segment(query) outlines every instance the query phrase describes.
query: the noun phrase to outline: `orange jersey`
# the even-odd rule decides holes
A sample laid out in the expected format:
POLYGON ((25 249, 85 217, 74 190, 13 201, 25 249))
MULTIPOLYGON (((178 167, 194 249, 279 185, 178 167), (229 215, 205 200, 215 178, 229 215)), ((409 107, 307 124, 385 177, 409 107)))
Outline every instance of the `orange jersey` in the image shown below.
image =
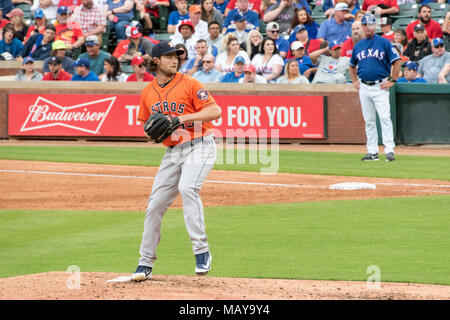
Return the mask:
MULTIPOLYGON (((162 89, 156 80, 153 81, 141 92, 140 105, 137 119, 143 123, 149 118, 151 114, 158 111, 175 116, 196 113, 208 107, 216 105, 216 102, 206 89, 202 83, 188 75, 177 72, 174 78, 162 89)), ((162 143, 166 146, 172 146, 209 134, 213 127, 211 121, 207 122, 202 122, 201 131, 192 123, 186 123, 181 127, 175 131, 176 137, 169 137, 162 143)))

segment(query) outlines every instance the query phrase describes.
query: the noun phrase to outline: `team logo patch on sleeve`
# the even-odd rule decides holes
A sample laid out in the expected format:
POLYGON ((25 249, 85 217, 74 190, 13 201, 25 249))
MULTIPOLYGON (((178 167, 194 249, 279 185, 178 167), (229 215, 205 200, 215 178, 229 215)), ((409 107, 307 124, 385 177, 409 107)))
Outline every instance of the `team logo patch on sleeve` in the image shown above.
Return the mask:
POLYGON ((197 95, 200 100, 206 100, 209 96, 208 92, 204 89, 200 89, 199 91, 198 89, 197 95))

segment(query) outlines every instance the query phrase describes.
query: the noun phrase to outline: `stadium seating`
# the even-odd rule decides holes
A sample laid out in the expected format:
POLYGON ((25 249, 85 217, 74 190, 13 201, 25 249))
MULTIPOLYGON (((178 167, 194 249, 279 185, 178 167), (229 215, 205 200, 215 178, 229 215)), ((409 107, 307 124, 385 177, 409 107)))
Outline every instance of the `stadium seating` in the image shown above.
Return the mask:
POLYGON ((392 26, 392 30, 394 30, 394 31, 399 28, 406 29, 407 25, 416 20, 416 18, 414 17, 410 17, 408 18, 402 18, 398 19, 394 22, 392 26))
POLYGON ((445 18, 446 13, 450 10, 450 5, 447 3, 438 3, 433 2, 428 4, 431 8, 431 16, 432 16, 434 20, 436 17, 440 17, 445 18))
POLYGON ((418 7, 419 9, 419 4, 415 3, 411 4, 412 3, 406 3, 399 5, 399 10, 398 14, 394 15, 391 16, 392 19, 396 19, 407 18, 417 17, 418 7))
POLYGON ((323 5, 316 5, 312 11, 311 15, 314 20, 315 20, 319 18, 325 18, 325 16, 323 10, 323 5))

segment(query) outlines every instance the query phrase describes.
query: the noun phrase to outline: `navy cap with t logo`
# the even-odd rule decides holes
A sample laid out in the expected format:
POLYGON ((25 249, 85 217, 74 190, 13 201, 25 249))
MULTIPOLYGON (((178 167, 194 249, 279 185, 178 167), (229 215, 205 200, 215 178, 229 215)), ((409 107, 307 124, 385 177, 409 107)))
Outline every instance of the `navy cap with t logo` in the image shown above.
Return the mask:
POLYGON ((170 41, 162 41, 164 42, 160 42, 153 47, 152 49, 151 56, 154 57, 158 57, 169 54, 170 53, 176 52, 178 56, 184 54, 184 50, 176 48, 170 41))

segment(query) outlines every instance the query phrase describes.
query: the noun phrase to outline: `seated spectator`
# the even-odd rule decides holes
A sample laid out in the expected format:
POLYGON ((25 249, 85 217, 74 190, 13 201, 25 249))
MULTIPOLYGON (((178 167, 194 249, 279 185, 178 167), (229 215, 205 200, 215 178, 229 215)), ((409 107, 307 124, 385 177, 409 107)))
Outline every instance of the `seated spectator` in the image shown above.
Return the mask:
MULTIPOLYGON (((200 39, 207 39, 209 35, 208 30, 208 23, 207 23, 199 18, 201 18, 201 7, 198 5, 191 5, 189 8, 189 22, 190 20, 194 29, 195 30, 193 35, 197 40, 200 39)), ((175 30, 174 40, 177 39, 182 38, 178 29, 175 30)), ((181 23, 180 21, 179 26, 181 23)))
POLYGON ((219 23, 219 27, 221 28, 223 24, 223 16, 221 12, 213 6, 213 0, 203 0, 201 3, 201 20, 205 21, 208 24, 214 21, 218 22, 219 23))
POLYGON ((313 64, 311 59, 309 56, 305 55, 305 49, 303 45, 300 41, 294 41, 291 45, 291 50, 293 57, 291 60, 296 60, 298 64, 299 71, 301 75, 308 79, 312 78, 312 77, 317 70, 317 69, 313 64))
POLYGON ((227 34, 224 38, 223 46, 225 50, 219 54, 216 59, 216 63, 215 66, 216 70, 222 73, 228 73, 234 71, 236 57, 240 56, 243 57, 245 64, 249 64, 250 60, 246 52, 241 50, 240 51, 240 46, 238 41, 236 37, 232 34, 227 34))
POLYGON ((393 47, 396 51, 397 53, 400 57, 402 62, 404 62, 409 61, 409 57, 403 55, 403 49, 401 45, 402 44, 396 43, 392 43, 393 47))
POLYGON ((362 10, 366 11, 366 13, 370 13, 383 17, 397 14, 399 11, 399 7, 397 1, 398 0, 363 0, 362 10))
POLYGON ((295 35, 297 31, 299 26, 303 26, 307 29, 309 39, 316 39, 319 28, 319 26, 308 13, 305 8, 297 9, 296 7, 294 16, 291 22, 291 26, 289 30, 290 34, 289 41, 291 44, 295 39, 295 35))
POLYGON ((41 81, 43 77, 43 75, 35 70, 34 61, 31 57, 27 57, 23 59, 23 67, 16 75, 14 80, 17 81, 41 81))
POLYGON ((65 71, 62 66, 62 58, 57 56, 53 56, 49 59, 48 64, 48 69, 49 71, 45 73, 43 79, 41 80, 48 81, 69 81, 72 79, 72 75, 65 71))
POLYGON ((43 34, 48 23, 46 18, 42 9, 38 9, 34 11, 34 24, 30 26, 29 27, 26 35, 24 41, 25 44, 31 36, 39 34, 43 34))
POLYGON ((446 46, 446 50, 449 51, 450 51, 450 11, 446 14, 442 27, 443 33, 443 37, 444 45, 446 46))
POLYGON ((110 56, 110 57, 104 60, 104 64, 105 74, 104 74, 99 77, 101 82, 126 82, 128 77, 129 76, 121 72, 120 64, 118 60, 113 56, 110 56))
POLYGON ((272 22, 276 22, 279 26, 279 32, 283 34, 288 34, 290 30, 292 21, 296 13, 294 10, 304 8, 309 14, 310 12, 309 6, 306 0, 300 0, 298 4, 295 0, 282 0, 277 4, 273 5, 267 9, 264 15, 263 21, 266 23, 272 22))
POLYGON ((222 51, 222 44, 224 35, 221 32, 221 28, 218 22, 214 21, 208 24, 208 29, 209 37, 206 39, 208 47, 213 48, 211 47, 215 47, 219 53, 222 51))
POLYGON ((220 82, 221 78, 222 78, 222 74, 216 70, 215 69, 215 59, 214 55, 206 53, 202 58, 202 63, 203 67, 199 70, 193 74, 193 77, 203 83, 212 82, 220 82))
POLYGON ((107 26, 110 30, 114 30, 117 38, 117 42, 126 39, 125 27, 130 24, 134 16, 134 2, 131 0, 107 0, 105 6, 104 4, 104 9, 107 20, 107 26))
POLYGON ((255 65, 256 73, 262 76, 270 83, 276 82, 277 79, 281 74, 283 70, 284 62, 276 47, 275 42, 272 38, 266 37, 263 41, 262 46, 262 50, 260 54, 255 55, 251 62, 254 67, 255 65))
POLYGON ((14 37, 22 42, 23 42, 27 33, 29 28, 25 22, 23 16, 24 18, 24 13, 21 9, 17 8, 16 8, 12 10, 5 16, 12 21, 11 22, 11 23, 14 27, 14 37))
POLYGON ((330 42, 329 46, 311 53, 310 57, 313 63, 319 63, 318 67, 312 83, 326 83, 330 84, 345 83, 346 79, 345 75, 349 69, 349 58, 345 57, 341 57, 341 44, 331 43, 330 42))
POLYGON ((201 39, 197 41, 195 49, 196 49, 196 55, 192 58, 187 61, 186 72, 184 72, 192 76, 196 71, 202 70, 203 66, 203 58, 208 52, 208 47, 206 41, 206 40, 201 39))
POLYGON ((86 52, 79 55, 79 59, 90 61, 89 62, 88 70, 96 75, 98 75, 105 73, 104 66, 104 60, 110 57, 110 54, 100 49, 100 46, 98 37, 94 35, 86 37, 86 44, 85 42, 86 52))
POLYGON ((13 8, 16 8, 22 10, 23 13, 25 18, 31 18, 32 14, 32 12, 31 8, 33 4, 33 0, 12 0, 13 8))
POLYGON ((94 35, 98 37, 100 42, 102 35, 106 30, 106 17, 102 7, 94 5, 93 0, 81 0, 82 5, 76 7, 72 15, 70 16, 69 23, 76 23, 81 29, 85 38, 94 35))
POLYGON ((151 56, 151 51, 154 45, 150 39, 143 37, 142 33, 139 32, 138 28, 134 27, 130 27, 129 30, 130 33, 128 38, 130 41, 128 45, 127 50, 123 55, 119 57, 119 62, 121 63, 121 67, 128 67, 122 70, 127 73, 132 73, 132 69, 129 67, 133 58, 137 56, 142 56, 146 61, 150 60, 151 56))
POLYGON ((178 71, 182 73, 186 73, 188 69, 188 65, 187 63, 190 59, 189 55, 188 54, 186 46, 185 46, 181 43, 175 45, 175 48, 182 50, 183 52, 185 52, 178 56, 179 60, 179 66, 178 71))
POLYGON ((284 71, 284 75, 280 77, 277 81, 278 84, 309 84, 309 83, 308 79, 304 76, 300 74, 298 62, 295 60, 288 60, 285 66, 284 71))
POLYGON ((23 47, 22 42, 14 37, 14 32, 15 32, 13 24, 7 24, 2 30, 3 38, 0 42, 0 54, 5 60, 13 60, 20 58, 22 53, 23 47), (5 53, 10 53, 6 56, 11 58, 7 59, 5 57, 5 53))
POLYGON ((351 21, 352 22, 354 21, 356 13, 361 10, 360 5, 358 0, 345 0, 344 2, 348 5, 349 9, 349 10, 346 16, 346 19, 351 21))
POLYGON ((381 30, 383 34, 381 35, 382 37, 387 39, 388 40, 392 43, 394 40, 394 33, 392 29, 392 22, 391 18, 387 17, 384 17, 380 19, 380 24, 381 30))
POLYGON ((227 34, 230 33, 234 34, 237 38, 241 46, 241 47, 245 46, 249 33, 249 32, 253 30, 251 27, 248 27, 246 19, 244 15, 240 13, 240 14, 236 15, 235 19, 235 23, 228 28, 227 30, 227 34))
POLYGON ((175 45, 180 43, 184 44, 187 49, 188 56, 196 56, 195 45, 198 38, 194 36, 195 30, 194 26, 190 20, 182 20, 179 24, 178 28, 179 34, 179 36, 174 36, 172 43, 175 45))
POLYGON ((402 45, 403 51, 406 50, 408 40, 407 39, 406 31, 404 29, 400 28, 399 28, 394 31, 394 39, 393 44, 396 43, 398 43, 402 45))
POLYGON ((89 60, 83 58, 79 58, 75 63, 76 74, 72 77, 71 81, 99 81, 99 79, 97 75, 91 71, 90 70, 90 64, 89 60))
POLYGON ((51 20, 56 19, 57 11, 59 0, 49 0, 47 1, 33 0, 33 5, 31 6, 31 10, 34 11, 38 9, 41 9, 48 20, 51 20))
MULTIPOLYGON (((348 6, 349 10, 346 14, 346 20, 356 20, 356 18, 357 12, 361 11, 361 8, 358 0, 341 0, 337 1, 333 0, 324 0, 322 9, 326 17, 330 17, 333 16, 334 12, 334 7, 337 3, 341 2, 345 2, 348 6)), ((361 19, 364 13, 364 11, 361 15, 361 19)))
POLYGON ((283 59, 286 58, 290 48, 290 42, 283 38, 285 37, 280 36, 279 27, 278 23, 274 22, 271 22, 266 25, 267 36, 273 40, 274 40, 276 47, 279 53, 283 59))
POLYGON ((423 78, 418 77, 418 65, 413 62, 409 62, 404 65, 404 77, 402 77, 398 79, 397 80, 398 83, 427 83, 427 81, 423 78))
MULTIPOLYGON (((261 11, 260 9, 262 1, 260 0, 249 0, 249 7, 248 5, 249 10, 251 10, 255 12, 259 15, 261 15, 261 11)), ((230 11, 238 8, 237 1, 238 0, 229 0, 231 1, 226 1, 227 3, 226 8, 224 12, 224 15, 227 16, 230 11)))
POLYGON ((141 20, 144 26, 146 34, 152 34, 154 29, 159 29, 160 27, 159 22, 159 18, 160 14, 159 9, 161 7, 170 7, 170 0, 144 0, 141 2, 140 0, 135 1, 136 9, 139 12, 141 20))
MULTIPOLYGON (((301 25, 300 25, 296 27, 297 30, 295 34, 295 38, 294 41, 301 41, 305 49, 305 55, 309 55, 313 52, 319 49, 321 44, 324 40, 318 39, 309 39, 308 33, 305 27, 301 25)), ((289 59, 293 58, 291 57, 293 56, 288 54, 287 58, 289 59)))
POLYGON ((49 68, 48 64, 51 58, 55 56, 60 58, 62 66, 62 68, 70 74, 73 75, 75 72, 74 65, 75 63, 71 58, 66 56, 66 46, 64 42, 60 40, 59 40, 52 42, 52 50, 51 55, 50 57, 45 59, 43 65, 43 69, 44 73, 49 72, 49 68))
MULTIPOLYGON (((2 29, 7 25, 11 23, 12 22, 8 19, 3 18, 3 9, 0 5, 0 39, 1 41, 2 33, 2 29)), ((5 15, 7 14, 6 12, 5 15)))
POLYGON ((188 1, 186 0, 175 0, 175 5, 177 9, 178 10, 170 12, 168 20, 167 32, 170 33, 175 33, 176 30, 180 21, 189 19, 188 8, 188 1))
POLYGON ((246 19, 249 28, 255 28, 259 31, 259 17, 257 13, 249 8, 249 0, 237 0, 236 3, 237 8, 230 10, 225 19, 223 24, 222 33, 226 33, 228 27, 234 23, 235 19, 238 15, 240 13, 244 15, 246 19))
POLYGON ((268 82, 267 81, 263 76, 256 74, 256 70, 254 66, 250 64, 251 65, 245 65, 244 70, 244 77, 239 79, 239 83, 260 83, 265 84, 268 82))
POLYGON ((410 23, 406 28, 406 32, 408 41, 414 38, 414 29, 416 25, 420 24, 424 26, 427 34, 430 39, 438 38, 442 38, 443 34, 440 24, 436 21, 431 18, 431 10, 430 6, 426 5, 421 5, 418 10, 418 19, 410 23))
POLYGON ((321 40, 325 40, 329 42, 343 43, 348 37, 351 37, 351 23, 344 18, 349 9, 346 3, 341 2, 336 4, 333 17, 321 23, 317 36, 317 38, 321 40))
POLYGON ((261 0, 260 9, 260 14, 259 14, 261 19, 265 18, 264 17, 265 12, 273 5, 279 4, 277 0, 261 0))
POLYGON ((35 60, 44 60, 50 56, 52 48, 52 44, 55 36, 55 30, 54 26, 48 24, 45 29, 44 34, 38 34, 31 36, 25 44, 21 54, 23 58, 24 57, 31 56, 35 60))
POLYGON ((129 82, 149 82, 154 80, 154 76, 151 74, 147 72, 147 64, 143 58, 139 56, 137 56, 132 60, 131 64, 133 68, 134 72, 133 74, 129 75, 126 81, 129 82))
POLYGON ((450 52, 446 52, 444 44, 442 38, 435 38, 432 42, 432 52, 434 53, 425 57, 419 61, 419 67, 418 72, 420 77, 424 78, 427 82, 432 83, 438 83, 445 84, 449 83, 450 79, 450 52))
POLYGON ((237 56, 234 61, 234 70, 225 74, 221 80, 222 83, 238 83, 240 78, 244 78, 244 74, 243 72, 245 65, 245 59, 241 56, 237 56))
POLYGON ((365 35, 364 34, 362 27, 362 25, 360 21, 354 21, 352 24, 352 36, 343 43, 341 50, 341 56, 345 56, 346 57, 351 58, 352 53, 353 49, 357 42, 358 42, 363 39, 365 35))
POLYGON ((56 32, 55 37, 55 41, 59 40, 64 42, 69 55, 71 55, 73 50, 82 47, 85 41, 82 30, 73 25, 68 26, 69 14, 69 8, 65 6, 60 6, 57 10, 57 14, 55 28, 56 32))
POLYGON ((257 54, 261 53, 261 49, 262 45, 263 37, 259 31, 257 30, 253 30, 251 31, 250 31, 246 42, 245 49, 251 61, 256 54, 257 54))
POLYGON ((214 8, 218 10, 222 14, 223 18, 225 15, 225 13, 228 3, 229 5, 229 1, 227 0, 214 0, 213 3, 214 8))
POLYGON ((413 28, 415 29, 414 34, 414 38, 408 42, 406 50, 402 54, 407 57, 412 61, 417 62, 424 57, 432 53, 431 48, 431 44, 427 36, 426 30, 424 26, 418 24, 413 28))

